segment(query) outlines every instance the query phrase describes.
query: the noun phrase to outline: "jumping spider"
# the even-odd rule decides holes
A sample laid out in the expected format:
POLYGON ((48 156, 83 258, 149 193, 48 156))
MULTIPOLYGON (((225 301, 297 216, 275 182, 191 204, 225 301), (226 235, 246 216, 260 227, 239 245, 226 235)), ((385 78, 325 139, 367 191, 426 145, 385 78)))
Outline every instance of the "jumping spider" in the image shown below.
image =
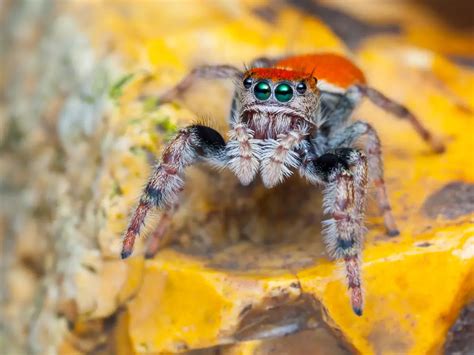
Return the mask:
POLYGON ((178 84, 159 99, 160 103, 172 101, 185 91, 199 78, 213 79, 231 78, 235 80, 235 88, 229 120, 230 126, 227 143, 217 131, 207 126, 195 124, 182 129, 165 149, 150 178, 130 222, 123 241, 122 259, 128 257, 132 252, 135 239, 150 209, 160 208, 164 213, 154 238, 155 250, 169 220, 172 209, 182 188, 185 168, 200 161, 232 170, 244 186, 250 184, 259 173, 265 187, 270 188, 280 183, 296 170, 311 183, 324 188, 323 209, 330 218, 323 222, 323 232, 328 251, 334 258, 343 260, 353 311, 360 316, 363 310, 363 299, 360 271, 360 262, 364 231, 364 215, 368 178, 375 184, 378 203, 383 215, 388 235, 395 236, 399 234, 387 196, 383 175, 383 167, 379 137, 372 126, 362 121, 349 121, 352 113, 363 97, 367 97, 375 104, 401 118, 408 120, 420 136, 438 153, 445 149, 409 110, 367 85, 363 72, 349 60, 339 55, 325 53, 276 59, 259 58, 245 71, 226 65, 201 66, 195 69, 178 84), (366 137, 364 150, 355 148, 354 144, 362 136, 366 137))

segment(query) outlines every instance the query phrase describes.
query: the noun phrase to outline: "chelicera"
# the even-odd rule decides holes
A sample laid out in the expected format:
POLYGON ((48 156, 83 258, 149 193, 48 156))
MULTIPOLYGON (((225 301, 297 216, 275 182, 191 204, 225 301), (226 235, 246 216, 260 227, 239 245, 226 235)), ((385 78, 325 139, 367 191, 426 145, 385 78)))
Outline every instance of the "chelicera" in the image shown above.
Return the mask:
POLYGON ((406 107, 388 98, 368 85, 362 71, 347 58, 336 54, 324 53, 276 59, 261 58, 254 61, 248 70, 242 71, 236 67, 225 65, 202 66, 195 69, 159 99, 162 103, 174 100, 200 78, 214 79, 233 78, 236 84, 229 119, 228 142, 214 128, 195 124, 182 129, 165 149, 148 182, 130 222, 123 241, 122 258, 128 258, 148 212, 156 207, 164 212, 154 237, 152 255, 168 224, 179 193, 183 189, 184 168, 201 161, 232 170, 243 185, 249 185, 259 174, 265 187, 272 188, 296 171, 312 184, 323 188, 323 208, 328 217, 323 223, 323 233, 330 256, 343 260, 353 311, 360 316, 363 311, 363 297, 360 270, 360 263, 364 232, 364 214, 368 182, 373 183, 388 235, 395 236, 399 234, 387 196, 383 175, 383 166, 379 136, 371 125, 365 122, 351 119, 353 111, 364 97, 398 117, 409 121, 420 136, 438 153, 445 149, 406 107), (365 147, 358 149, 355 144, 364 135, 365 147))

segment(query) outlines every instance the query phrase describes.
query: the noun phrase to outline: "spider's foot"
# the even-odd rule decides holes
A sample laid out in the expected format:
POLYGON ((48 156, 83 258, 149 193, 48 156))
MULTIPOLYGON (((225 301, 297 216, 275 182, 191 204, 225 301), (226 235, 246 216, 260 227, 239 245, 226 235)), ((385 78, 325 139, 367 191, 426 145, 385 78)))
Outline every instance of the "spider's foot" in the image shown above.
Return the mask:
POLYGON ((350 288, 351 296, 351 301, 353 312, 358 316, 362 316, 363 312, 363 301, 362 290, 360 286, 357 286, 353 288, 350 288))
POLYGON ((358 316, 362 316, 363 312, 362 308, 358 307, 353 307, 353 309, 354 313, 358 316))
POLYGON ((121 258, 124 259, 128 258, 132 253, 132 251, 131 250, 127 250, 123 249, 121 253, 121 258))
POLYGON ((135 240, 135 236, 129 232, 128 231, 123 241, 121 254, 121 258, 124 259, 128 258, 132 253, 135 240))
POLYGON ((446 151, 446 147, 441 141, 437 140, 432 140, 431 143, 433 151, 438 154, 444 153, 446 151))
POLYGON ((400 235, 400 231, 397 229, 391 229, 387 230, 387 235, 390 237, 395 237, 400 235))
POLYGON ((150 259, 154 258, 155 254, 156 256, 156 251, 153 251, 147 250, 144 255, 145 257, 145 259, 150 259))

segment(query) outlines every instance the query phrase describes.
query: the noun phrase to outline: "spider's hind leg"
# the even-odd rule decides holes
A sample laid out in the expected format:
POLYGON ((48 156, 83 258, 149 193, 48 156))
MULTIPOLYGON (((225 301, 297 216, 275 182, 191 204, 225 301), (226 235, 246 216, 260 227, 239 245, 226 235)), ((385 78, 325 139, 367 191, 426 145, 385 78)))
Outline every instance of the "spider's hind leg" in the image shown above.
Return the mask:
POLYGON ((266 68, 271 67, 281 58, 279 58, 259 57, 254 59, 253 59, 251 63, 250 64, 250 68, 266 68))
POLYGON ((169 229, 173 217, 178 207, 177 203, 176 205, 168 210, 163 212, 161 215, 157 225, 153 232, 150 236, 146 246, 145 253, 145 258, 149 259, 154 257, 158 251, 162 240, 164 236, 169 229))
POLYGON ((432 135, 432 134, 424 125, 407 107, 387 97, 374 88, 362 85, 355 85, 348 90, 351 92, 356 92, 368 98, 376 105, 399 118, 407 120, 412 126, 420 137, 428 144, 430 145, 432 150, 437 153, 441 153, 445 151, 445 147, 443 143, 432 135))

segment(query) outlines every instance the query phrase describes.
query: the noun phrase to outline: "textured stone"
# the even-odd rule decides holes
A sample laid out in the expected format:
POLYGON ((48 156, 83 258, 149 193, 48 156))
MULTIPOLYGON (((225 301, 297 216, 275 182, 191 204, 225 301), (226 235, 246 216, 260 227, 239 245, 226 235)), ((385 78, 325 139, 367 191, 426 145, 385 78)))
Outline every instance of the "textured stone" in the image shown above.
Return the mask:
MULTIPOLYGON (((131 299, 119 327, 122 345, 129 352, 187 351, 246 341, 245 349, 265 349, 266 337, 278 337, 298 331, 312 332, 316 329, 328 329, 345 348, 363 353, 424 353, 441 351, 449 328, 457 317, 464 300, 472 295, 473 259, 473 232, 470 214, 459 215, 453 224, 423 214, 423 202, 451 181, 474 181, 473 171, 465 164, 471 142, 467 134, 474 99, 465 92, 466 81, 474 82, 473 72, 455 66, 436 54, 381 39, 368 39, 357 53, 357 59, 373 85, 395 99, 407 104, 449 147, 444 155, 433 155, 410 127, 367 103, 356 113, 376 126, 384 142, 388 188, 395 216, 402 232, 398 238, 387 238, 375 205, 370 202, 367 224, 369 230, 363 257, 363 278, 366 301, 363 317, 356 317, 351 310, 340 267, 327 257, 320 236, 320 193, 296 177, 272 190, 266 190, 258 183, 242 188, 231 174, 214 172, 204 167, 189 169, 181 206, 174 218, 163 249, 154 259, 145 262, 143 281, 136 296, 131 299)), ((205 81, 197 85, 179 105, 164 105, 148 111, 139 104, 138 98, 153 94, 174 83, 197 63, 240 63, 261 55, 277 55, 289 52, 308 52, 322 49, 344 50, 343 46, 320 22, 284 7, 273 13, 270 21, 241 6, 242 17, 228 17, 227 9, 210 6, 208 10, 196 9, 195 27, 201 30, 173 32, 163 24, 152 26, 148 21, 158 9, 151 5, 146 14, 134 10, 130 12, 141 40, 134 40, 128 24, 113 7, 95 8, 97 15, 106 10, 112 20, 107 23, 96 23, 92 33, 108 32, 114 38, 128 38, 116 43, 118 52, 137 68, 144 58, 135 56, 141 49, 146 55, 154 81, 138 75, 123 88, 118 111, 111 122, 118 127, 117 151, 111 154, 108 166, 120 191, 108 220, 101 245, 112 254, 119 249, 117 239, 110 231, 121 231, 127 224, 126 218, 148 174, 149 154, 157 154, 164 140, 154 126, 183 126, 204 112, 223 134, 231 95, 226 87, 205 81), (297 35, 280 30, 298 22, 297 35), (210 43, 204 56, 199 43, 210 43), (210 31, 206 19, 212 18, 216 25, 210 31)), ((143 256, 143 239, 135 251, 135 259, 143 256)), ((115 188, 105 173, 102 188, 115 188)), ((167 21, 177 15, 172 8, 166 9, 167 21)))
POLYGON ((423 206, 423 209, 428 216, 435 218, 441 215, 443 217, 449 219, 454 219, 463 215, 474 213, 474 184, 470 184, 459 182, 453 182, 445 186, 440 190, 428 197, 423 206))

